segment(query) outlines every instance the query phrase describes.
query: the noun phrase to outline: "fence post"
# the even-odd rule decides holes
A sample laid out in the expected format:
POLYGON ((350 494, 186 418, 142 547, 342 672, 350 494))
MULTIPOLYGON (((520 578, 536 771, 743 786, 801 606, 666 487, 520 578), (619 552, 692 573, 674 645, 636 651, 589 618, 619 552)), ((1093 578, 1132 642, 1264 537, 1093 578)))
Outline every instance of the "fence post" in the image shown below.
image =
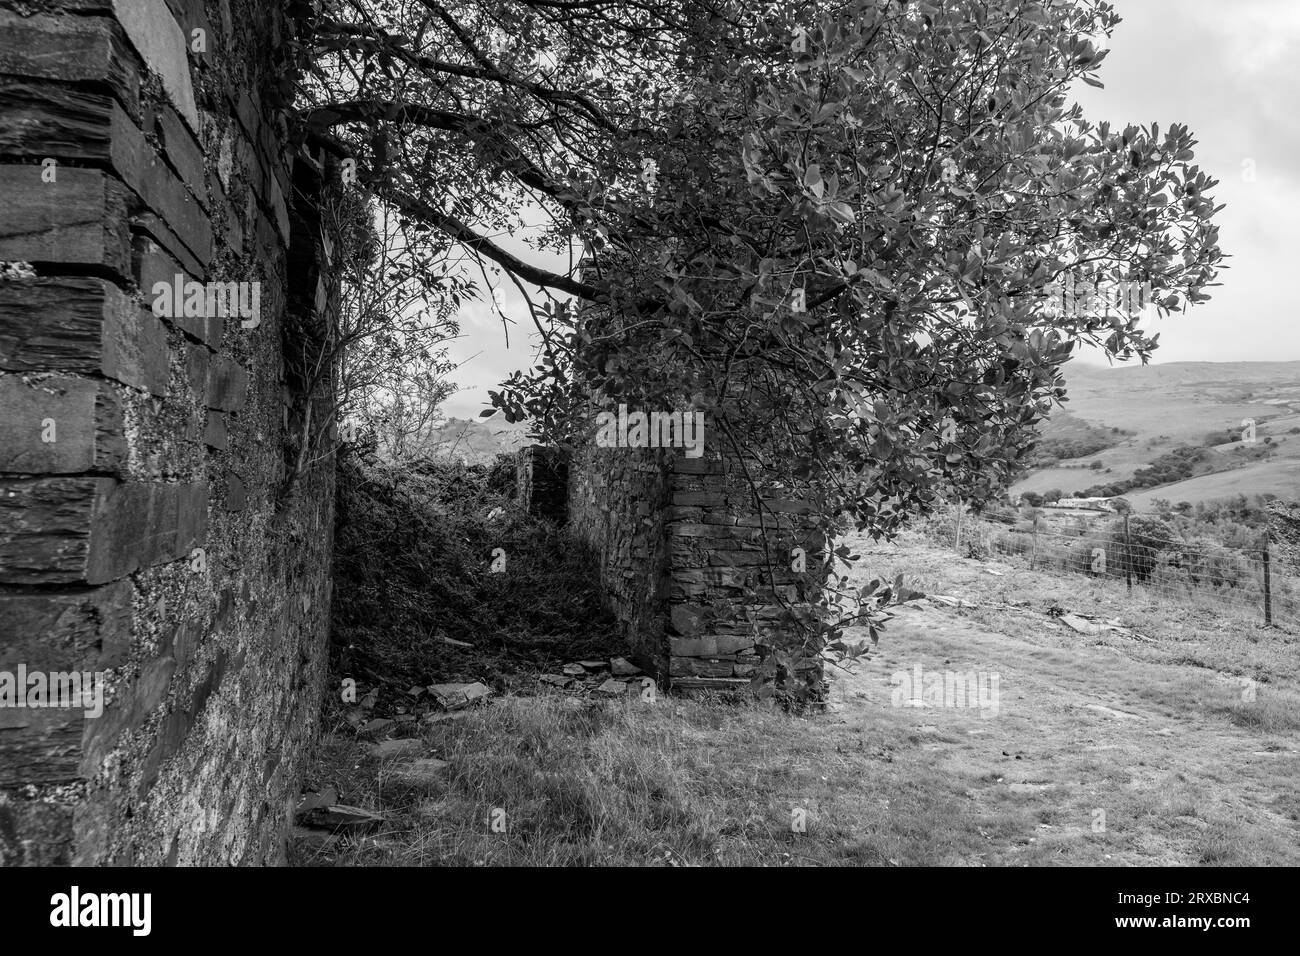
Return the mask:
POLYGON ((960 555, 961 532, 962 518, 962 514, 964 510, 962 501, 959 497, 957 504, 956 526, 955 539, 955 554, 960 555))
POLYGON ((1262 552, 1264 592, 1264 614, 1265 626, 1272 626, 1271 590, 1271 563, 1269 547, 1269 543, 1266 536, 1262 552))
POLYGON ((1127 593, 1131 597, 1132 587, 1132 556, 1131 543, 1129 529, 1129 515, 1126 511, 1124 515, 1125 558, 1125 573, 1127 593))
POLYGON ((1036 568, 1036 564, 1038 545, 1038 524, 1039 518, 1035 516, 1032 523, 1032 532, 1031 553, 1029 565, 1031 571, 1036 568))

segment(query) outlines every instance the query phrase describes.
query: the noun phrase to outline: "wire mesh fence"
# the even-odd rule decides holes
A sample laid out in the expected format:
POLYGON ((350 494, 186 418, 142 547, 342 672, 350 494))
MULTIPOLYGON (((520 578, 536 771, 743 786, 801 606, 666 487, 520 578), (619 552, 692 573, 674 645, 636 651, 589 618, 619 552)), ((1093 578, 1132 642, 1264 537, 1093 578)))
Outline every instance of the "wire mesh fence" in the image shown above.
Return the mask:
POLYGON ((1198 536, 1178 536, 1158 515, 1098 515, 1095 519, 1057 522, 1041 517, 974 516, 955 508, 951 517, 938 519, 945 534, 959 554, 976 557, 997 556, 1021 560, 1027 569, 1052 573, 1077 574, 1123 583, 1134 596, 1209 604, 1236 618, 1291 627, 1300 625, 1300 571, 1275 554, 1266 531, 1260 529, 1256 547, 1230 546, 1198 536))

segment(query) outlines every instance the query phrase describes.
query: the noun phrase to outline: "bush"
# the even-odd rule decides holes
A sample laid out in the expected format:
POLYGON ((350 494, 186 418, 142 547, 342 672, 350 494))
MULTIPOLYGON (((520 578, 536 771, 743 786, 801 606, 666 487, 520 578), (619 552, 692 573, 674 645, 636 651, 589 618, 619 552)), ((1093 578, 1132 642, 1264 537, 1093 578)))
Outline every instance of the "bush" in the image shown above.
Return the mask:
POLYGON ((990 548, 994 552, 1010 556, 1022 556, 1028 554, 1032 545, 1029 534, 998 532, 990 537, 990 548))
POLYGON ((1174 526, 1162 518, 1146 515, 1133 515, 1129 518, 1127 540, 1124 521, 1113 522, 1109 530, 1107 541, 1109 564, 1120 575, 1130 570, 1138 581, 1146 581, 1160 562, 1159 555, 1172 549, 1176 551, 1182 542, 1174 526))
POLYGON ((521 512, 508 493, 514 487, 501 468, 429 461, 407 464, 365 464, 347 456, 339 462, 332 622, 333 668, 342 677, 370 674, 401 689, 434 682, 474 680, 536 672, 578 659, 621 653, 614 618, 601 606, 593 557, 556 526, 521 512), (505 573, 488 572, 496 547, 506 552, 505 573))

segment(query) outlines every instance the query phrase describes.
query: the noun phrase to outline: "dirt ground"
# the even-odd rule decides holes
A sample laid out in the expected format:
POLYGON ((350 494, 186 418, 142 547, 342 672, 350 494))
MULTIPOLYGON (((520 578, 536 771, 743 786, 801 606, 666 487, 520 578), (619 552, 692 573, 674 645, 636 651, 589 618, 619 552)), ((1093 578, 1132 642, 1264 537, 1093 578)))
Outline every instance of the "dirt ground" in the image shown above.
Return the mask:
MULTIPOLYGON (((899 611, 869 663, 835 682, 836 719, 916 742, 893 752, 892 760, 922 768, 966 799, 968 811, 947 825, 977 827, 987 846, 966 863, 992 865, 1043 863, 1130 865, 1239 863, 1300 864, 1300 751, 1293 666, 1256 667, 1260 680, 1211 668, 1193 654, 1204 638, 1184 622, 1158 620, 1125 598, 1096 593, 1004 564, 961 559, 936 549, 916 546, 870 551, 864 569, 898 571, 965 608, 927 598, 899 611), (1079 634, 1038 607, 1071 598, 1075 613, 1139 623, 1134 633, 1079 634), (940 689, 928 677, 974 673, 984 681, 982 700, 940 689), (1036 832, 999 833, 999 817, 1028 810, 1038 820, 1036 832), (914 694, 911 686, 919 665, 923 682, 914 694)), ((1297 654, 1294 635, 1263 633, 1278 655, 1297 654)), ((1237 626, 1250 643, 1251 625, 1237 626)), ((1232 639, 1223 624, 1220 645, 1232 639)))

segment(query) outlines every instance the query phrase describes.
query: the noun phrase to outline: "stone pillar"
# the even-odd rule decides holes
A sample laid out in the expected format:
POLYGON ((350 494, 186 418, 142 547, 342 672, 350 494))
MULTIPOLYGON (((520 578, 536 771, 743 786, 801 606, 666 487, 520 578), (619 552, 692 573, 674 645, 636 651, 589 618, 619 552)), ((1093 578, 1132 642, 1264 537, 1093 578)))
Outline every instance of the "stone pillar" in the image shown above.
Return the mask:
POLYGON ((516 499, 524 510, 529 514, 562 524, 567 521, 567 492, 569 468, 568 456, 562 449, 537 445, 521 448, 516 454, 516 499))
POLYGON ((687 458, 677 449, 584 448, 573 457, 569 484, 570 529, 595 549, 605 597, 634 649, 638 664, 666 685, 685 692, 732 692, 748 690, 761 660, 758 643, 792 638, 796 631, 786 606, 799 613, 815 602, 824 583, 824 544, 810 528, 814 505, 796 495, 771 487, 760 469, 755 469, 765 509, 760 519, 749 484, 734 461, 717 458, 687 458), (796 547, 803 548, 803 571, 794 571, 796 547))
POLYGON ((754 492, 737 460, 677 457, 673 460, 670 482, 672 504, 667 525, 669 590, 667 633, 671 686, 688 691, 724 691, 748 688, 761 658, 758 644, 793 639, 797 632, 791 612, 797 614, 816 600, 824 583, 824 542, 809 525, 815 509, 811 501, 767 485, 761 467, 751 463, 750 476, 758 487, 762 509, 755 502, 754 492))

